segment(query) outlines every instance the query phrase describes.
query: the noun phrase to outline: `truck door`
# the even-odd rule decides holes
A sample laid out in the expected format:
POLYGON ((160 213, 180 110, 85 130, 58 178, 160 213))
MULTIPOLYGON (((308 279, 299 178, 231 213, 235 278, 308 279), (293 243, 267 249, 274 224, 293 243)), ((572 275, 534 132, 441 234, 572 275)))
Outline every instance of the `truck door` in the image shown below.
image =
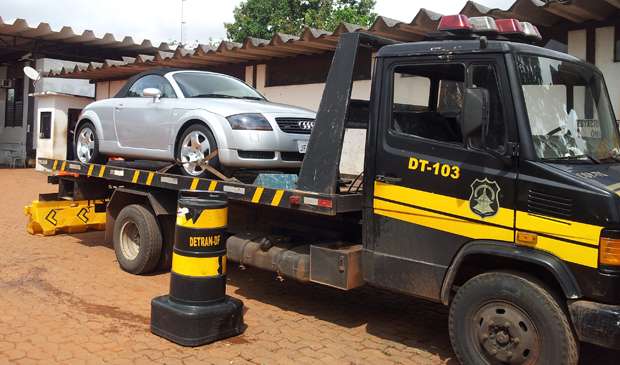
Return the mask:
POLYGON ((366 280, 375 285, 433 299, 438 299, 444 275, 454 256, 463 245, 473 240, 491 240, 514 242, 514 210, 516 166, 499 158, 507 149, 507 144, 515 139, 507 76, 502 56, 483 56, 451 62, 432 58, 383 59, 380 103, 375 158, 369 172, 374 168, 374 183, 372 189, 372 214, 366 214, 372 221, 364 243, 372 259, 371 272, 365 272, 366 280), (464 90, 468 87, 486 88, 489 93, 490 116, 488 128, 480 128, 480 133, 464 142, 461 132, 464 90))

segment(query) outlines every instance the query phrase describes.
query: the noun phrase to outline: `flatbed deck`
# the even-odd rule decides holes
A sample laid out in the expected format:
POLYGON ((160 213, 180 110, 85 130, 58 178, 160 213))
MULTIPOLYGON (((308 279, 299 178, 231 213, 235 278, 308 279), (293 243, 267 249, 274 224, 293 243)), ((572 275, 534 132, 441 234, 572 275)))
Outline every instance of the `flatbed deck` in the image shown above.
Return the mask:
POLYGON ((226 192, 229 199, 252 204, 304 211, 331 216, 343 213, 361 211, 363 198, 362 192, 349 192, 334 194, 328 194, 299 190, 277 189, 238 182, 192 177, 142 169, 126 167, 115 164, 86 164, 76 161, 41 158, 38 161, 40 165, 49 170, 53 174, 63 173, 72 175, 79 178, 96 179, 104 179, 112 186, 116 187, 133 185, 171 190, 195 190, 218 191, 226 192))

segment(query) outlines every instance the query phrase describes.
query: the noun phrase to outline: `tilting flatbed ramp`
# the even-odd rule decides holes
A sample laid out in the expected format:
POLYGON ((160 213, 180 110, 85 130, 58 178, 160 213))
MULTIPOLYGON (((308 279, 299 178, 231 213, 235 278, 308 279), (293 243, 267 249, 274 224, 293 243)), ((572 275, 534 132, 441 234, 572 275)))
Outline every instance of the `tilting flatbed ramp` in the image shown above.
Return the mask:
POLYGON ((56 173, 60 172, 73 174, 79 178, 105 179, 110 185, 117 186, 137 185, 141 186, 172 190, 195 190, 222 191, 228 194, 229 199, 254 204, 306 211, 326 215, 333 215, 361 210, 362 200, 362 193, 334 194, 324 194, 298 190, 276 189, 237 182, 192 177, 106 164, 86 164, 74 161, 40 158, 38 161, 40 165, 56 173))

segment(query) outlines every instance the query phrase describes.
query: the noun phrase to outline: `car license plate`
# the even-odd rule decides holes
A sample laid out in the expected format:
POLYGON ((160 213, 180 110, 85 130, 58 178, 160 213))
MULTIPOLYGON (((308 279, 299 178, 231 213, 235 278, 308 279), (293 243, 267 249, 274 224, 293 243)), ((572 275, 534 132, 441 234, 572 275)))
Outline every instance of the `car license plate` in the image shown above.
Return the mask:
POLYGON ((308 141, 297 141, 298 151, 300 153, 305 154, 307 150, 308 141))

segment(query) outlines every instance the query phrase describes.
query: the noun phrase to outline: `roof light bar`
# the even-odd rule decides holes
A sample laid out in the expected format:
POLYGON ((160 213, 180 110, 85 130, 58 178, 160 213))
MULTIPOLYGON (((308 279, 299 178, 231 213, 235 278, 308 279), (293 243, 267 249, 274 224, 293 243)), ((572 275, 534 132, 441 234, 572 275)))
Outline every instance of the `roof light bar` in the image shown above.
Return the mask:
POLYGON ((520 34, 518 33, 524 34, 523 28, 520 22, 516 19, 497 19, 495 22, 500 33, 509 34, 520 34))
POLYGON ((543 38, 542 37, 537 27, 532 24, 528 22, 521 22, 522 29, 525 36, 536 39, 536 40, 540 40, 543 38))
POLYGON ((468 18, 473 27, 474 31, 482 33, 494 33, 499 32, 495 21, 492 17, 486 16, 481 16, 479 17, 474 17, 468 18))
POLYGON ((468 17, 464 15, 458 14, 460 15, 454 15, 442 16, 438 26, 438 30, 443 31, 471 31, 473 28, 468 17))

